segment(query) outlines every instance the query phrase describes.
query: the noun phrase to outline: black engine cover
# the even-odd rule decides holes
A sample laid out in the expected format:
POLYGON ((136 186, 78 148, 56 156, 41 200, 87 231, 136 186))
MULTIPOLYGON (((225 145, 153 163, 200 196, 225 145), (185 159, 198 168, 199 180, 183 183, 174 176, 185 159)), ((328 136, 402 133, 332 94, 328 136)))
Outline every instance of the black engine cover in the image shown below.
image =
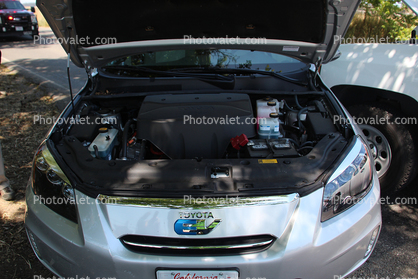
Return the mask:
POLYGON ((250 138, 255 136, 255 124, 251 124, 253 113, 251 103, 248 95, 244 94, 223 93, 216 94, 152 95, 145 98, 141 106, 138 117, 138 136, 143 139, 149 140, 168 156, 173 159, 207 158, 221 158, 229 144, 231 138, 243 134, 250 138))

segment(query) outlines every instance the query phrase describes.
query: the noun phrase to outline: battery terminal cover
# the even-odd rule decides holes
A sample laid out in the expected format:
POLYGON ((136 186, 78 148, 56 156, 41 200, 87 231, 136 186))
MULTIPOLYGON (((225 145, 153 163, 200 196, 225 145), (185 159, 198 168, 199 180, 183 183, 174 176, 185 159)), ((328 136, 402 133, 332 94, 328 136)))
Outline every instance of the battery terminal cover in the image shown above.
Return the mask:
POLYGON ((233 138, 230 139, 231 144, 234 149, 239 150, 241 149, 241 147, 245 146, 249 141, 246 135, 244 134, 239 135, 241 136, 237 136, 233 138))

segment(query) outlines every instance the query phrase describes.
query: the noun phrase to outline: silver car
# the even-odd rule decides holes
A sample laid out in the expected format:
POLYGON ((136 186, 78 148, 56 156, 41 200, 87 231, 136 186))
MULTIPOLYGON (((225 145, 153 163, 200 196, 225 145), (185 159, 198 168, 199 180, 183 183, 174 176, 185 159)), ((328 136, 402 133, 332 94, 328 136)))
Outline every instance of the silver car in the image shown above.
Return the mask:
POLYGON ((26 192, 27 212, 25 221, 28 238, 38 259, 56 275, 64 278, 223 279, 265 278, 270 279, 306 278, 313 279, 342 278, 363 264, 369 257, 377 241, 381 226, 380 191, 371 151, 364 136, 345 109, 321 80, 318 71, 322 64, 331 61, 338 47, 333 41, 333 36, 343 36, 359 1, 268 1, 257 3, 246 1, 137 1, 122 2, 42 0, 37 3, 63 47, 77 66, 85 68, 89 78, 84 88, 75 96, 56 122, 35 154, 32 174, 26 192))

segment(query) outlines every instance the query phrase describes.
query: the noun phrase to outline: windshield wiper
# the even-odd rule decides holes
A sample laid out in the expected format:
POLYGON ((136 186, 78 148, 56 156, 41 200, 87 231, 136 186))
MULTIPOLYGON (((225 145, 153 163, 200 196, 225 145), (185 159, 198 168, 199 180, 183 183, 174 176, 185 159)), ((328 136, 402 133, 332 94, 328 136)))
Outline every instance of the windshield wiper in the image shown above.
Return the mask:
POLYGON ((167 77, 191 77, 218 87, 222 89, 234 89, 235 85, 235 75, 230 75, 226 76, 221 74, 215 73, 194 73, 188 72, 168 71, 156 70, 144 67, 128 66, 109 66, 111 65, 102 67, 102 69, 107 70, 114 70, 119 71, 132 72, 144 74, 144 77, 150 77, 147 75, 151 75, 167 77))
POLYGON ((172 72, 181 72, 183 73, 188 72, 211 73, 219 73, 242 74, 256 74, 273 76, 273 77, 277 78, 296 84, 305 86, 308 85, 308 82, 304 82, 294 78, 292 78, 276 72, 267 71, 251 69, 237 68, 219 68, 213 67, 207 68, 201 67, 197 67, 195 68, 180 68, 172 70, 172 72))
POLYGON ((128 66, 105 66, 101 68, 103 69, 107 69, 124 71, 131 72, 138 72, 148 74, 154 74, 160 76, 171 76, 169 77, 175 76, 182 77, 211 78, 219 80, 226 80, 230 81, 232 76, 225 76, 220 74, 212 73, 200 73, 198 74, 189 72, 185 72, 166 70, 168 71, 160 70, 156 70, 149 68, 144 67, 128 66))

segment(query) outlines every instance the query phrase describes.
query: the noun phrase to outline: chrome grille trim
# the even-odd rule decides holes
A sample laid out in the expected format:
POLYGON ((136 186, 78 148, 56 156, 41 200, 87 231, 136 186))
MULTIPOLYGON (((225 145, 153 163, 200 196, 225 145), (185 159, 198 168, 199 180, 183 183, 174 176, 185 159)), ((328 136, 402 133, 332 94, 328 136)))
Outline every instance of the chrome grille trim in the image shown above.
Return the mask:
POLYGON ((225 208, 236 207, 259 206, 267 206, 291 203, 292 202, 299 199, 299 193, 294 193, 286 195, 265 196, 253 197, 235 197, 233 198, 228 196, 224 197, 213 197, 213 199, 205 198, 206 201, 195 197, 193 203, 186 202, 188 201, 183 198, 154 198, 132 197, 109 196, 100 194, 96 198, 99 203, 110 205, 116 205, 133 206, 149 208, 185 209, 208 209, 225 208))
POLYGON ((121 241, 125 244, 143 248, 160 249, 186 250, 194 250, 199 249, 197 250, 212 249, 248 249, 255 248, 263 246, 267 246, 271 244, 274 240, 273 239, 266 241, 257 243, 245 244, 231 245, 209 246, 178 246, 160 245, 144 244, 140 243, 136 243, 123 240, 121 241))
POLYGON ((198 237, 194 238, 175 238, 134 235, 125 235, 119 239, 124 247, 133 252, 140 253, 160 255, 181 255, 185 256, 204 255, 210 256, 219 255, 219 256, 258 253, 267 250, 273 245, 277 238, 272 235, 265 235, 257 235, 239 236, 219 238, 202 238, 198 237))

